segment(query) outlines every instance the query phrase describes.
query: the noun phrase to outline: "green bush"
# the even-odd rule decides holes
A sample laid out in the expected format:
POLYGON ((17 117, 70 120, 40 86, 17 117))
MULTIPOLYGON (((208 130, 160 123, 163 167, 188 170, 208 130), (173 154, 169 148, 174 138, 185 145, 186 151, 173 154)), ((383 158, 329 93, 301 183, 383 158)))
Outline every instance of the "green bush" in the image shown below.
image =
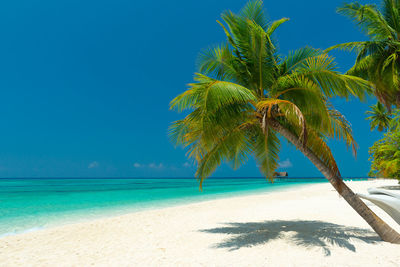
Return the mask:
POLYGON ((370 176, 382 176, 386 178, 394 178, 400 180, 400 111, 397 111, 391 121, 389 129, 382 139, 378 140, 369 150, 370 155, 370 159, 372 163, 371 167, 370 176))

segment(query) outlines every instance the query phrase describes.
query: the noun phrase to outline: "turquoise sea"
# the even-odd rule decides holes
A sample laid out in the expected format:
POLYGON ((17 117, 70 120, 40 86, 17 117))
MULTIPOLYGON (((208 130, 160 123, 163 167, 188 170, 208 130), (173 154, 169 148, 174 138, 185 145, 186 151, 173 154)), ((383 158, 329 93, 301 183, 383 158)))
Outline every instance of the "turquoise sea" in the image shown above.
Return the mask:
POLYGON ((6 179, 2 178, 0 182, 0 236, 29 231, 71 222, 74 222, 112 215, 119 215, 131 212, 208 200, 218 198, 278 190, 310 183, 319 183, 326 182, 325 178, 316 178, 276 179, 274 183, 267 182, 264 178, 211 178, 206 181, 202 192, 199 191, 198 184, 194 178, 52 178, 30 178, 6 179))

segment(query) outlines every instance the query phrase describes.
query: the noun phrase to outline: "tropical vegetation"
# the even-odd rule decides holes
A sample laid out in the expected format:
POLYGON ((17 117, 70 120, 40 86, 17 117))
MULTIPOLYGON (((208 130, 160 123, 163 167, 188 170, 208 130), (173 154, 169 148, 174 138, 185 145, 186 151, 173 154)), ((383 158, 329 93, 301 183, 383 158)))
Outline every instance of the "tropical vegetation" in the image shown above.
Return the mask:
POLYGON ((382 176, 388 178, 394 178, 400 180, 400 110, 397 110, 393 118, 390 122, 389 129, 382 139, 374 143, 374 144, 369 151, 370 155, 370 159, 372 163, 371 168, 369 175, 374 177, 378 176, 382 176))
POLYGON ((383 105, 379 102, 377 102, 377 104, 370 106, 371 110, 367 111, 366 114, 371 115, 365 119, 370 120, 371 131, 375 129, 377 129, 381 132, 385 130, 389 127, 389 125, 391 118, 390 114, 387 111, 383 105))
POLYGON ((338 12, 352 19, 367 36, 370 40, 344 43, 332 47, 326 51, 338 48, 357 52, 357 58, 355 64, 347 73, 348 74, 364 78, 374 83, 376 97, 390 111, 393 105, 400 107, 400 80, 399 76, 400 70, 400 0, 383 0, 381 10, 375 5, 370 4, 362 5, 357 2, 346 4, 338 9, 338 12))
POLYGON ((369 150, 371 163, 371 167, 370 176, 383 176, 389 178, 399 178, 400 166, 400 151, 399 153, 400 128, 396 124, 399 119, 399 114, 398 110, 392 121, 391 116, 392 106, 400 107, 400 2, 399 0, 383 0, 380 9, 375 5, 370 4, 362 5, 356 2, 346 4, 338 8, 338 12, 352 19, 367 36, 370 40, 364 41, 352 42, 336 45, 328 49, 327 51, 337 48, 357 52, 357 57, 354 66, 346 74, 353 75, 366 79, 373 83, 374 87, 374 92, 379 102, 375 105, 371 106, 371 110, 366 113, 371 116, 366 118, 370 120, 371 130, 385 131, 389 129, 381 140, 377 141, 369 150))
POLYGON ((187 90, 171 101, 171 108, 180 112, 185 111, 189 113, 186 117, 173 123, 170 129, 171 138, 178 144, 187 148, 189 157, 197 163, 196 177, 200 180, 200 188, 204 180, 212 174, 221 163, 226 162, 236 169, 251 157, 255 158, 263 174, 271 180, 278 165, 278 156, 282 137, 303 153, 322 173, 339 193, 371 226, 385 241, 400 243, 400 235, 373 213, 346 185, 341 178, 340 172, 332 153, 326 142, 330 138, 337 138, 342 140, 356 152, 356 143, 349 123, 328 99, 334 96, 364 98, 366 92, 371 91, 371 84, 363 79, 355 76, 340 74, 337 70, 334 59, 322 51, 308 47, 291 52, 286 56, 280 55, 273 34, 287 18, 271 22, 266 19, 261 0, 248 3, 238 15, 228 11, 224 12, 220 24, 227 37, 226 43, 208 49, 201 53, 198 66, 199 71, 187 90))

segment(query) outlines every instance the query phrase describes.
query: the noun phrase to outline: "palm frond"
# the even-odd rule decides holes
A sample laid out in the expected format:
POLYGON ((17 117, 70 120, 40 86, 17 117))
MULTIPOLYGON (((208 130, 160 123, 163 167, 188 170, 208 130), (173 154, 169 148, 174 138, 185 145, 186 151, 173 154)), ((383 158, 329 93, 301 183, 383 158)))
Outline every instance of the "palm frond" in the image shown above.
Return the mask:
POLYGON ((368 55, 354 64, 354 66, 349 69, 346 73, 347 75, 356 76, 364 79, 368 79, 369 75, 369 70, 372 63, 374 59, 373 58, 371 55, 368 55))
POLYGON ((251 20, 255 23, 259 25, 264 29, 266 29, 267 23, 268 23, 266 15, 263 8, 263 2, 260 0, 256 0, 254 1, 249 1, 242 10, 241 9, 240 15, 242 18, 251 20))
POLYGON ((400 5, 399 1, 395 0, 383 0, 382 11, 384 20, 386 21, 388 25, 398 33, 400 33, 400 13, 399 15, 400 9, 400 5))
POLYGON ((195 78, 196 83, 189 84, 190 88, 186 91, 172 100, 170 104, 170 109, 175 109, 179 112, 188 109, 199 108, 199 107, 210 112, 215 111, 223 106, 234 104, 245 104, 255 100, 256 99, 253 93, 249 89, 234 83, 216 80, 198 73, 195 78))
POLYGON ((337 9, 338 13, 339 13, 348 17, 355 21, 364 32, 373 38, 387 38, 387 36, 395 37, 395 31, 386 21, 375 5, 362 5, 356 2, 354 3, 345 4, 343 7, 337 9))
POLYGON ((307 147, 323 162, 331 169, 333 173, 334 173, 340 177, 341 175, 336 162, 332 153, 329 147, 324 140, 318 133, 311 129, 309 129, 308 132, 309 137, 307 140, 307 147))
POLYGON ((377 127, 378 131, 382 131, 389 128, 391 118, 389 114, 383 105, 379 102, 375 105, 370 106, 371 110, 366 111, 366 115, 367 114, 372 116, 367 117, 366 120, 370 120, 371 131, 377 127))
POLYGON ((258 127, 254 129, 255 134, 254 139, 252 144, 255 158, 258 166, 262 174, 269 180, 273 181, 274 173, 278 166, 280 145, 280 141, 275 132, 270 129, 268 129, 264 132, 258 127))
POLYGON ((332 104, 328 103, 329 120, 325 121, 327 123, 322 127, 327 131, 323 131, 328 137, 332 138, 336 138, 345 142, 348 147, 351 147, 355 157, 357 155, 357 151, 358 145, 354 139, 352 130, 350 122, 337 110, 333 106, 332 104))
POLYGON ((308 59, 311 58, 318 56, 322 54, 321 50, 309 47, 303 47, 305 48, 301 48, 294 51, 290 51, 288 55, 283 61, 281 65, 283 67, 281 71, 281 75, 283 75, 289 73, 295 69, 298 66, 308 59))
POLYGON ((286 22, 290 20, 289 18, 283 18, 281 19, 280 19, 271 23, 269 27, 267 28, 266 32, 268 36, 271 36, 279 26, 285 22, 286 22))
POLYGON ((293 77, 298 76, 303 76, 308 78, 317 83, 327 97, 339 96, 348 98, 350 96, 356 96, 363 100, 366 92, 372 92, 372 84, 366 80, 353 76, 341 74, 336 71, 336 65, 331 57, 325 54, 321 55, 313 58, 308 58, 298 66, 291 76, 293 77))
POLYGON ((235 70, 233 66, 233 62, 234 58, 232 57, 232 53, 227 45, 222 45, 220 46, 212 47, 202 51, 199 56, 197 64, 200 73, 202 73, 206 75, 210 75, 214 77, 219 80, 232 80, 235 76, 235 70))
POLYGON ((251 126, 251 123, 247 122, 239 125, 230 131, 220 138, 214 141, 213 145, 198 161, 198 168, 196 172, 196 176, 199 180, 200 184, 200 189, 202 189, 202 186, 205 179, 210 176, 221 163, 226 162, 231 162, 235 169, 237 168, 248 160, 251 150, 249 137, 243 129, 251 126))

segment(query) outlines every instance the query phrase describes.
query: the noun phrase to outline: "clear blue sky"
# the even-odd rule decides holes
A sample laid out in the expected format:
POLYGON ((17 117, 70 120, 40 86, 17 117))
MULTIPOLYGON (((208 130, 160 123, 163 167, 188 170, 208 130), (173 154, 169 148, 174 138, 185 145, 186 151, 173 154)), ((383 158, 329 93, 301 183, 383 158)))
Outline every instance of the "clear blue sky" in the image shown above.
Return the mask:
MULTIPOLYGON (((0 177, 62 177, 193 176, 195 167, 188 165, 182 148, 174 148, 167 136, 167 129, 170 123, 182 116, 169 110, 168 105, 171 99, 186 88, 186 84, 192 81, 196 57, 201 49, 224 41, 224 34, 216 20, 225 9, 237 11, 247 2, 226 0, 182 1, 158 1, 106 0, 86 1, 69 0, 47 1, 16 0, 0 2, 0 121, 0 177)), ((326 48, 334 44, 349 41, 361 40, 365 38, 348 19, 336 14, 335 10, 343 1, 289 1, 265 1, 265 7, 271 19, 290 18, 277 32, 281 53, 308 45, 318 48, 326 48)), ((355 137, 360 146, 356 160, 342 142, 330 142, 343 176, 364 176, 369 170, 368 149, 381 135, 370 131, 364 112, 376 100, 372 99, 368 102, 333 100, 337 107, 353 125, 355 137)), ((301 154, 285 144, 280 155, 282 163, 291 176, 322 176, 301 154)), ((234 172, 227 166, 222 166, 214 176, 260 176, 254 160, 234 172)), ((336 54, 339 65, 343 71, 352 65, 355 55, 341 52, 336 54)))

